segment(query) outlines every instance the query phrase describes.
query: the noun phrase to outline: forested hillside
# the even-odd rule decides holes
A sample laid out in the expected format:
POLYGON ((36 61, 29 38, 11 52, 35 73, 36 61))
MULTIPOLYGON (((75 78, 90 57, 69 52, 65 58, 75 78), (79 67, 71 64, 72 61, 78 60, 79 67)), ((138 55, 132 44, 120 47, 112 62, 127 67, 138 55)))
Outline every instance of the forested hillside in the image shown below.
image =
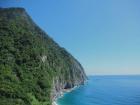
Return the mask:
POLYGON ((30 17, 23 8, 4 8, 6 9, 1 8, 0 11, 0 105, 51 105, 54 98, 58 93, 64 89, 68 89, 81 84, 85 82, 86 76, 82 67, 80 63, 70 54, 63 48, 62 48, 51 38, 34 23, 30 17))

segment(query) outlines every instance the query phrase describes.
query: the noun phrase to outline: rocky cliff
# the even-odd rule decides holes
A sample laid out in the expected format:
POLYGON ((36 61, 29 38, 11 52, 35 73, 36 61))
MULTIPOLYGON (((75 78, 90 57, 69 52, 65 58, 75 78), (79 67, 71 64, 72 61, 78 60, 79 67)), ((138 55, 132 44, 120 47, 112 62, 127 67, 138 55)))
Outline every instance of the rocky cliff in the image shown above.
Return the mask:
POLYGON ((0 8, 0 105, 51 105, 56 96, 64 89, 69 89, 75 86, 83 84, 86 79, 86 76, 82 67, 80 63, 70 54, 63 48, 61 47, 51 38, 34 23, 30 17, 23 8, 0 8))

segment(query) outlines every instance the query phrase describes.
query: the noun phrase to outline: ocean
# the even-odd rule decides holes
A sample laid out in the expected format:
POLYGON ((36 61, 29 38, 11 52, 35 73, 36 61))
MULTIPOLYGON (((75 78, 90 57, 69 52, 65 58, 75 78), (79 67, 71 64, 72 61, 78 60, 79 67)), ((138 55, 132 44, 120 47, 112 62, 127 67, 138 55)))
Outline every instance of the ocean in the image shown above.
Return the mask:
POLYGON ((64 96, 58 99, 57 102, 58 105, 140 105, 140 76, 90 76, 89 79, 85 85, 83 85, 68 93, 65 93, 64 96))

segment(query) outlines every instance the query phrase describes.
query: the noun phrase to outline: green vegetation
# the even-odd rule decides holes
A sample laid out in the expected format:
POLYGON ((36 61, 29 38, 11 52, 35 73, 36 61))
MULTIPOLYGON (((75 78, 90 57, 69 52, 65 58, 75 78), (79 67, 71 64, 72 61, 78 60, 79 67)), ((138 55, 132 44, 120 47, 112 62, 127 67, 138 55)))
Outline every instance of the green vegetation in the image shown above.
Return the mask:
POLYGON ((56 43, 44 32, 35 24, 27 14, 24 9, 20 8, 8 8, 6 9, 0 9, 0 105, 51 105, 52 101, 51 97, 51 93, 53 85, 53 80, 57 77, 60 83, 75 84, 76 79, 83 80, 85 79, 83 69, 79 63, 63 48, 62 48, 56 43))

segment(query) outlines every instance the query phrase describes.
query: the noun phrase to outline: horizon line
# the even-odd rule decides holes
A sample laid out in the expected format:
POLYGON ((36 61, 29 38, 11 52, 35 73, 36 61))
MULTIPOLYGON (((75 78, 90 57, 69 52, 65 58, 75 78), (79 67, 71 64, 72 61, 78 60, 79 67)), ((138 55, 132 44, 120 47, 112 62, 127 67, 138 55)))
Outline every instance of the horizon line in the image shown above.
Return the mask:
POLYGON ((88 77, 91 76, 140 76, 140 74, 97 74, 93 75, 87 75, 88 77))

